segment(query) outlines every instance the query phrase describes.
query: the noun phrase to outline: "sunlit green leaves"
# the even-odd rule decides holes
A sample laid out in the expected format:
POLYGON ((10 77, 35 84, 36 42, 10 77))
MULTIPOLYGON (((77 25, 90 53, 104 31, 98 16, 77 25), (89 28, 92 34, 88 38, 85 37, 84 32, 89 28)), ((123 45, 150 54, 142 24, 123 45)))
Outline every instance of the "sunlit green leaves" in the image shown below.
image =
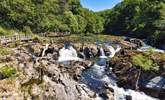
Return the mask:
POLYGON ((132 57, 132 61, 133 65, 134 65, 143 69, 144 70, 148 71, 149 70, 153 70, 158 71, 159 70, 159 66, 150 58, 148 54, 143 54, 145 55, 139 54, 137 55, 136 55, 132 57))

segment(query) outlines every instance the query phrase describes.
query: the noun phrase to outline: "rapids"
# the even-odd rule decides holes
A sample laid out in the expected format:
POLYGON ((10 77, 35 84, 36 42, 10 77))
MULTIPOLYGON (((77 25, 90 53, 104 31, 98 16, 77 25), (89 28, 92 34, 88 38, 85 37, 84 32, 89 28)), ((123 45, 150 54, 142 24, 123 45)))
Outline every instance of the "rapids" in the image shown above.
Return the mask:
MULTIPOLYGON (((135 91, 135 90, 120 88, 116 85, 117 80, 116 76, 109 70, 110 73, 106 73, 108 72, 107 60, 110 58, 114 57, 116 53, 120 51, 121 47, 119 46, 118 45, 116 50, 110 45, 106 45, 106 46, 109 50, 109 54, 111 55, 107 56, 109 57, 105 56, 104 48, 100 47, 100 56, 98 60, 91 68, 87 69, 82 73, 82 77, 81 82, 85 83, 89 88, 98 93, 101 93, 106 88, 105 86, 106 84, 109 88, 113 89, 114 93, 114 100, 158 100, 149 96, 148 96, 142 92, 135 91)), ((59 52, 60 56, 58 60, 60 63, 63 62, 75 60, 77 61, 81 61, 83 60, 78 57, 77 58, 77 53, 75 49, 70 45, 64 46, 59 52)))

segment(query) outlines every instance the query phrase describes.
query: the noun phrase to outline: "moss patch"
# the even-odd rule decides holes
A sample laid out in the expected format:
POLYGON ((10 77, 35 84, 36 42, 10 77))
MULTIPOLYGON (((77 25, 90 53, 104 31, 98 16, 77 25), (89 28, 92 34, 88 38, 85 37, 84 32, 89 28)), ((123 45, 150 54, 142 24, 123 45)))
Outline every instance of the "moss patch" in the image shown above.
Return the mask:
POLYGON ((0 47, 0 56, 3 56, 8 55, 12 53, 11 50, 10 50, 7 48, 0 47))
POLYGON ((105 42, 106 41, 118 41, 122 40, 122 38, 118 36, 106 35, 95 35, 89 34, 91 35, 78 34, 80 35, 76 34, 72 34, 72 35, 61 37, 55 37, 47 38, 50 40, 56 43, 63 43, 67 41, 78 43, 78 42, 83 43, 93 43, 97 41, 105 42))
POLYGON ((133 65, 134 65, 141 68, 146 71, 151 71, 149 70, 158 71, 159 69, 159 67, 157 63, 155 62, 154 61, 151 57, 152 53, 153 52, 148 51, 150 52, 146 52, 142 54, 138 54, 134 56, 132 56, 132 61, 133 65))
POLYGON ((15 68, 8 66, 2 66, 0 69, 0 73, 5 77, 3 78, 8 78, 14 76, 16 73, 17 72, 15 68))

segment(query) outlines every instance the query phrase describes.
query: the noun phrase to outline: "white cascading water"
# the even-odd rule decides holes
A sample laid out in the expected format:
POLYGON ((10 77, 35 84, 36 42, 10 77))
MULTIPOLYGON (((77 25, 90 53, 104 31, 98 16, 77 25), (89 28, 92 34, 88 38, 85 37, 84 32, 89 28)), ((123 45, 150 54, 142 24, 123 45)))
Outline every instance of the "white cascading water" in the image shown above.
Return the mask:
POLYGON ((138 92, 134 90, 129 89, 125 90, 122 88, 120 88, 116 86, 108 86, 114 90, 114 100, 126 100, 126 96, 130 96, 131 98, 131 100, 157 100, 159 99, 153 98, 147 95, 142 92, 138 92))
POLYGON ((121 50, 121 48, 118 44, 117 47, 116 51, 112 46, 109 45, 105 46, 109 49, 109 53, 110 53, 109 57, 112 58, 116 55, 115 54, 121 50))
MULTIPOLYGON (((104 72, 105 72, 106 62, 105 64, 107 57, 105 55, 103 48, 100 48, 100 54, 101 52, 100 60, 95 64, 91 67, 92 71, 93 74, 90 77, 94 79, 99 81, 106 82, 110 88, 112 88, 114 91, 114 100, 126 100, 126 96, 130 96, 132 99, 130 100, 158 100, 154 98, 148 96, 142 92, 138 92, 130 89, 126 90, 122 89, 124 88, 120 88, 115 84, 113 84, 112 80, 113 81, 111 77, 107 76, 104 72)), ((70 61, 75 60, 81 61, 83 60, 77 57, 77 53, 75 49, 71 46, 70 46, 67 48, 63 47, 59 52, 60 56, 58 60, 60 62, 70 61)), ((112 46, 108 46, 109 49, 111 54, 110 57, 110 58, 114 57, 116 52, 120 51, 121 47, 117 47, 116 51, 112 46)))
POLYGON ((142 47, 141 47, 136 50, 143 52, 152 50, 152 51, 161 53, 165 53, 165 50, 158 49, 146 44, 145 42, 142 47))
MULTIPOLYGON (((116 84, 113 83, 114 81, 108 77, 109 76, 103 74, 103 73, 105 66, 104 64, 104 66, 100 66, 97 64, 96 63, 93 67, 96 71, 97 69, 96 73, 97 72, 96 74, 101 77, 100 75, 104 75, 100 80, 107 83, 108 84, 109 84, 108 86, 114 90, 114 100, 126 100, 126 96, 130 96, 131 98, 131 100, 159 100, 154 98, 153 98, 147 95, 142 92, 138 92, 134 90, 129 89, 125 90, 123 88, 119 88, 116 84)), ((107 46, 109 49, 110 53, 109 57, 111 58, 115 56, 115 53, 119 52, 121 49, 122 48, 118 45, 116 50, 111 46, 107 46)), ((101 54, 100 58, 105 58, 102 60, 106 60, 106 57, 104 57, 105 55, 103 48, 100 48, 101 54)))
POLYGON ((42 53, 42 57, 45 56, 45 51, 48 49, 49 45, 50 44, 46 44, 45 48, 44 48, 42 53))
POLYGON ((102 48, 100 48, 100 54, 99 59, 101 59, 97 62, 99 63, 97 63, 92 66, 94 73, 96 73, 97 77, 98 79, 98 77, 102 77, 105 70, 106 65, 105 67, 106 62, 105 62, 107 57, 105 55, 104 49, 102 48))
POLYGON ((82 61, 82 59, 80 59, 77 55, 77 53, 75 49, 71 46, 70 46, 67 48, 63 47, 59 52, 59 56, 60 54, 58 61, 59 62, 72 61, 82 61))
POLYGON ((101 53, 99 58, 107 58, 105 55, 104 49, 102 48, 100 48, 100 53, 101 53))

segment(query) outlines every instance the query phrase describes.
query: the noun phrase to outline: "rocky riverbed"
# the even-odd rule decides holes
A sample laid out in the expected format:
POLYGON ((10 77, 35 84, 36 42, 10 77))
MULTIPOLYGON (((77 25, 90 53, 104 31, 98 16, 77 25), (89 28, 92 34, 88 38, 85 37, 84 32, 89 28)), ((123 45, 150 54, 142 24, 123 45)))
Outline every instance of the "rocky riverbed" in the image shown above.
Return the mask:
MULTIPOLYGON (((82 61, 71 61, 69 64, 70 67, 66 67, 66 65, 58 62, 59 54, 60 49, 65 45, 61 44, 50 44, 44 53, 43 52, 46 44, 38 43, 24 43, 13 48, 8 48, 13 52, 7 55, 0 56, 0 68, 6 67, 7 69, 12 67, 15 71, 10 75, 4 73, 12 72, 11 70, 2 72, 0 72, 0 99, 11 99, 22 100, 26 99, 31 100, 31 99, 38 100, 99 100, 103 99, 114 100, 114 93, 113 89, 109 87, 105 84, 104 91, 100 92, 97 92, 93 90, 86 84, 81 81, 82 75, 83 72, 91 67, 94 63, 96 58, 99 57, 99 50, 95 44, 89 44, 73 43, 73 46, 76 50, 80 58, 85 59, 82 61)), ((117 84, 121 87, 137 90, 139 91, 143 89, 137 88, 137 81, 139 77, 139 68, 135 66, 131 59, 132 56, 140 54, 145 55, 144 52, 138 51, 136 50, 137 46, 129 42, 119 42, 122 48, 113 58, 107 61, 107 68, 106 73, 112 71, 116 75, 117 79, 117 84)), ((154 72, 155 71, 150 71, 142 70, 140 77, 140 79, 145 78, 143 79, 150 80, 156 76, 160 76, 164 75, 165 65, 164 53, 154 53, 149 56, 159 67, 158 71, 154 72)), ((103 47, 105 53, 108 49, 103 47)), ((163 98, 158 95, 157 98, 163 98)), ((138 83, 138 87, 141 85, 138 83)))

